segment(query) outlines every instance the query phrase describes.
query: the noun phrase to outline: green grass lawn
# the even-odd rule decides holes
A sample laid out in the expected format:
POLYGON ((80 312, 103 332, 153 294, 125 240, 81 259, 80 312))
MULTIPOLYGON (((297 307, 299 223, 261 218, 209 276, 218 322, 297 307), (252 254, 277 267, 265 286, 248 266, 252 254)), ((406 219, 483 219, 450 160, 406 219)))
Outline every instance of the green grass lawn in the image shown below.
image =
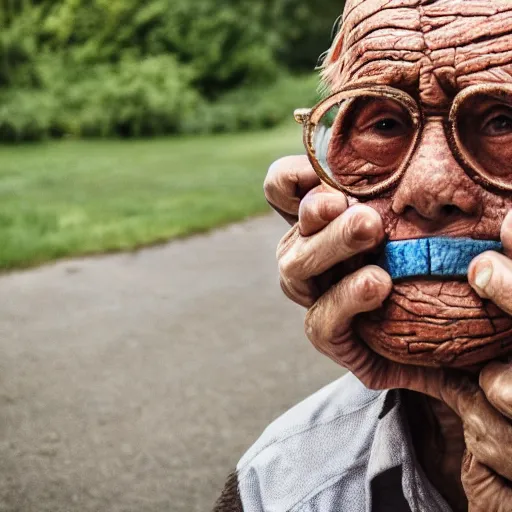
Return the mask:
POLYGON ((267 207, 262 191, 262 183, 269 164, 277 157, 302 151, 300 128, 295 125, 287 125, 270 131, 241 134, 129 141, 59 141, 36 145, 0 147, 0 270, 28 266, 63 257, 131 249, 206 230, 265 211, 267 207))

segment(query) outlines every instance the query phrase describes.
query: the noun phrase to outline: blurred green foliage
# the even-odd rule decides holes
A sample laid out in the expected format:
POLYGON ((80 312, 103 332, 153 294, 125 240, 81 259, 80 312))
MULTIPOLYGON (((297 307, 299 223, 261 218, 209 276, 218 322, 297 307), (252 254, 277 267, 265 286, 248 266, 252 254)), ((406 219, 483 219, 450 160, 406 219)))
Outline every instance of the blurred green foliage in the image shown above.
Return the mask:
POLYGON ((9 141, 37 140, 50 136, 139 136, 248 129, 272 125, 282 120, 294 106, 313 101, 314 87, 313 79, 293 76, 312 70, 318 57, 329 45, 331 27, 342 9, 342 2, 327 0, 145 0, 0 0, 0 140, 9 141))

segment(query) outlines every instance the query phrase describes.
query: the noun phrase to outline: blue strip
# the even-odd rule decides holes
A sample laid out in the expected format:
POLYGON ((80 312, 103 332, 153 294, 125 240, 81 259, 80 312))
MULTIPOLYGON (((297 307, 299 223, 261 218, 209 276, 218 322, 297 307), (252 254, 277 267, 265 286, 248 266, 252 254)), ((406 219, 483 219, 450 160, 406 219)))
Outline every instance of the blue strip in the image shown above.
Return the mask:
POLYGON ((396 241, 388 242, 385 247, 384 252, 377 265, 383 268, 395 279, 418 276, 445 276, 462 277, 466 276, 470 262, 477 256, 486 251, 491 250, 502 252, 503 248, 501 242, 489 240, 477 240, 466 238, 458 238, 439 237, 435 238, 428 238, 396 241))

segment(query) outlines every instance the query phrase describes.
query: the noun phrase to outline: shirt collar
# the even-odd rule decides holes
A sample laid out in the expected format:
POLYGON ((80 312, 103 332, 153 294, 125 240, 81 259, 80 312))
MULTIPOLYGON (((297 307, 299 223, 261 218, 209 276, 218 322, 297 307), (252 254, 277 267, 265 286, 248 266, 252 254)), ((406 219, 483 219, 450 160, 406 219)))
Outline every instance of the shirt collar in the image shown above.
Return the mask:
MULTIPOLYGON (((374 503, 374 496, 377 482, 388 482, 395 481, 397 486, 401 476, 401 489, 396 489, 402 492, 411 512, 451 512, 451 508, 427 479, 415 456, 406 416, 404 409, 403 391, 397 390, 390 390, 385 392, 383 404, 371 448, 366 483, 366 512, 378 512, 379 503, 374 503)), ((389 510, 381 507, 380 510, 389 510)), ((400 496, 400 492, 394 493, 400 496)))

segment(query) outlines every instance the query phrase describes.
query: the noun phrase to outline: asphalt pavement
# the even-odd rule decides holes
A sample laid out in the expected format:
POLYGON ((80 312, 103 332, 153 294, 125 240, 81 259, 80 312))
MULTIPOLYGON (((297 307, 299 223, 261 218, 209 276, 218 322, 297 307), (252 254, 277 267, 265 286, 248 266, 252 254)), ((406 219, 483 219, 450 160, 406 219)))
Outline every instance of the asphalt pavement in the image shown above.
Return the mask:
POLYGON ((313 349, 303 334, 303 311, 286 300, 279 289, 274 248, 287 227, 272 214, 208 234, 132 253, 66 261, 32 270, 0 276, 0 511, 15 512, 126 512, 209 512, 228 473, 269 422, 300 400, 341 375, 341 370, 313 349))

